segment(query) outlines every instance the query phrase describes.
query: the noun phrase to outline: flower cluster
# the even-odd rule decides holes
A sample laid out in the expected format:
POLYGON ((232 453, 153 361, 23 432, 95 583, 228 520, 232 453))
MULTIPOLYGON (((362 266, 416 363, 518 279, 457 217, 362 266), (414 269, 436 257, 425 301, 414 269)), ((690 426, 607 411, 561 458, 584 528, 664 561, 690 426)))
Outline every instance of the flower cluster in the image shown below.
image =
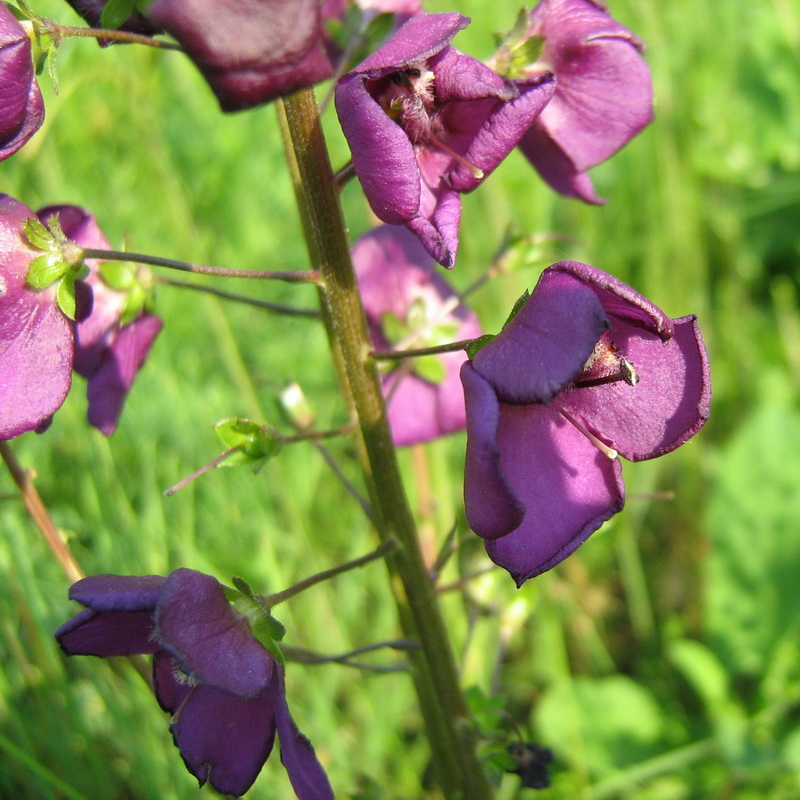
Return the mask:
POLYGON ((217 579, 190 569, 177 569, 167 577, 99 575, 83 579, 70 588, 70 597, 87 607, 60 628, 55 635, 67 655, 123 656, 153 654, 153 684, 159 705, 172 715, 170 730, 189 771, 204 785, 207 781, 220 793, 239 797, 251 787, 271 751, 277 733, 280 743, 281 759, 299 800, 333 800, 332 789, 308 739, 299 732, 290 714, 286 700, 283 665, 255 637, 246 618, 234 611, 217 579))
MULTIPOLYGON (((23 232, 25 221, 36 215, 28 207, 7 196, 0 196, 0 370, 0 439, 10 439, 32 430, 44 430, 68 394, 73 369, 88 380, 88 421, 107 435, 114 433, 126 397, 162 326, 160 319, 146 311, 143 305, 127 318, 130 290, 115 290, 102 277, 99 263, 90 259, 88 276, 76 285, 78 304, 74 320, 68 318, 59 307, 57 284, 38 289, 27 283, 31 261, 42 255, 29 244, 23 232)), ((52 206, 40 210, 38 217, 46 224, 56 215, 62 230, 74 244, 82 247, 107 248, 108 243, 91 215, 76 206, 52 206)))
POLYGON ((464 491, 468 524, 485 540, 489 557, 512 574, 518 584, 554 566, 575 550, 595 530, 624 506, 624 488, 618 454, 635 461, 653 458, 673 450, 694 435, 708 419, 710 396, 708 360, 694 315, 672 320, 645 298, 615 278, 589 265, 566 261, 547 268, 530 297, 495 339, 478 351, 461 369, 466 401, 468 437, 464 491))

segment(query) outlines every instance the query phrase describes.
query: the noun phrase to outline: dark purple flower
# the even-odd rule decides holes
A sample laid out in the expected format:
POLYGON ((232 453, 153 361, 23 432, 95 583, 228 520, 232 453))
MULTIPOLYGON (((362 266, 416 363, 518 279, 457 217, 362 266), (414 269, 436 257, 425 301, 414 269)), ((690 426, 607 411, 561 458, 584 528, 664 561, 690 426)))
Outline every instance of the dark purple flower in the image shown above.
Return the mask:
POLYGON ((420 14, 409 20, 380 48, 337 83, 336 108, 352 154, 353 166, 373 211, 383 222, 408 225, 435 260, 450 268, 456 257, 461 206, 459 193, 473 190, 514 148, 556 89, 552 75, 545 73, 515 85, 474 59, 458 52, 448 43, 470 20, 458 14, 420 14))
POLYGON ((34 215, 28 207, 5 195, 0 195, 0 439, 10 439, 32 430, 42 430, 49 424, 50 418, 63 403, 70 388, 74 349, 73 323, 58 309, 55 286, 40 290, 31 289, 26 283, 30 261, 42 254, 31 248, 23 234, 23 222, 34 215))
POLYGON ((309 741, 297 730, 286 703, 283 666, 254 636, 247 620, 233 609, 217 579, 189 569, 177 569, 167 577, 99 575, 83 579, 70 588, 70 597, 88 607, 60 628, 54 635, 68 655, 93 655, 102 657, 154 654, 153 671, 156 696, 161 707, 172 715, 170 730, 189 771, 203 784, 208 782, 220 793, 240 797, 251 787, 271 751, 276 732, 280 742, 281 758, 299 800, 333 800, 331 787, 309 741))
POLYGON ((553 567, 576 549, 596 528, 624 507, 624 486, 617 454, 634 461, 652 458, 673 450, 694 435, 707 420, 710 402, 710 382, 707 355, 693 315, 673 320, 633 289, 594 267, 574 262, 561 262, 546 269, 531 296, 502 332, 462 367, 468 430, 465 484, 466 513, 469 526, 485 540, 490 558, 510 572, 518 584, 553 567))
POLYGON ((332 76, 333 68, 327 54, 319 0, 157 0, 148 8, 147 17, 176 38, 189 55, 210 85, 225 112, 253 107, 332 76))
POLYGON ((44 118, 44 107, 40 91, 35 79, 30 40, 25 30, 5 4, 0 4, 0 160, 6 159, 22 147, 40 127, 44 118))
MULTIPOLYGON (((126 398, 140 369, 143 365, 162 326, 161 320, 156 316, 143 311, 124 325, 122 321, 128 299, 128 293, 114 289, 106 283, 100 275, 98 262, 89 259, 90 274, 84 282, 92 289, 93 301, 91 314, 76 325, 75 371, 88 380, 87 393, 89 403, 87 415, 89 423, 108 436, 114 433, 126 398)), ((110 249, 110 245, 91 214, 77 206, 50 206, 37 212, 43 223, 56 214, 66 236, 82 247, 110 249)))
POLYGON ((557 88, 553 98, 520 142, 520 147, 542 176, 557 192, 593 203, 604 202, 595 193, 587 170, 610 157, 652 120, 652 86, 648 66, 641 56, 645 46, 629 30, 611 18, 604 3, 599 0, 541 0, 531 13, 528 35, 544 37, 543 49, 532 69, 537 72, 543 69, 551 70, 557 78, 557 88))
MULTIPOLYGON (((414 235, 403 228, 385 225, 371 231, 356 242, 353 248, 353 258, 373 344, 377 349, 420 348, 480 336, 481 329, 474 313, 461 303, 448 283, 434 271, 435 264, 414 235)), ((407 361, 384 376, 383 385, 387 401, 389 421, 395 444, 405 446, 425 442, 464 428, 466 421, 463 390, 459 378, 459 370, 466 357, 463 351, 433 355, 407 361)))

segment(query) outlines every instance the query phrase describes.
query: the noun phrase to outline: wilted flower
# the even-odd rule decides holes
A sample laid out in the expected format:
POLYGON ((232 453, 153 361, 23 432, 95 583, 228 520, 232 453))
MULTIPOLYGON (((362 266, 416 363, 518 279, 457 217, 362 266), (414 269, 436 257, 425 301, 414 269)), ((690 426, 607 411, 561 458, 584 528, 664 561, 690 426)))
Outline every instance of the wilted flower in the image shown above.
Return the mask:
POLYGON ((542 49, 537 59, 528 69, 536 73, 544 69, 552 71, 558 81, 553 98, 520 142, 520 148, 544 178, 560 193, 594 203, 604 202, 595 193, 587 170, 610 157, 652 120, 652 86, 648 66, 641 56, 645 46, 629 30, 611 18, 604 3, 599 0, 542 0, 531 13, 526 38, 543 37, 542 49))
POLYGON ((30 40, 25 30, 5 4, 0 4, 0 160, 6 159, 22 147, 40 127, 44 118, 44 108, 41 93, 35 79, 30 40))
POLYGON ((220 793, 240 797, 251 787, 271 751, 276 732, 280 742, 281 758, 299 800, 333 800, 332 790, 309 742, 297 729, 286 704, 283 666, 255 637, 245 617, 234 611, 217 579, 192 570, 178 568, 167 577, 99 575, 83 579, 70 588, 70 597, 87 607, 54 634, 68 655, 93 655, 103 657, 153 654, 153 674, 156 696, 161 707, 172 715, 170 730, 187 767, 202 785, 207 781, 220 793))
MULTIPOLYGON (((91 314, 76 325, 75 371, 88 380, 87 393, 89 404, 87 413, 88 421, 108 437, 116 430, 125 400, 139 370, 143 365, 162 326, 161 319, 140 309, 130 320, 124 320, 130 292, 113 289, 100 274, 99 265, 95 260, 87 260, 91 272, 84 282, 92 289, 93 299, 91 314)), ((85 210, 75 206, 50 206, 39 211, 38 215, 44 223, 56 215, 66 236, 81 247, 110 249, 110 245, 100 230, 94 217, 85 210)))
POLYGON ((452 266, 456 257, 461 206, 459 193, 473 190, 512 150, 552 95, 555 87, 552 75, 544 72, 525 82, 506 81, 482 63, 455 50, 448 42, 470 22, 459 14, 422 14, 410 18, 389 41, 339 81, 336 91, 337 112, 352 153, 353 166, 373 211, 383 222, 408 225, 434 259, 446 267, 452 266))
POLYGON ((63 403, 70 388, 74 349, 73 323, 58 307, 55 287, 37 290, 26 284, 30 262, 40 254, 29 245, 23 234, 23 222, 34 215, 28 207, 8 196, 0 195, 0 439, 10 439, 32 430, 42 430, 49 424, 50 418, 63 403))
POLYGON ((461 368, 467 409, 468 437, 465 482, 466 515, 471 528, 485 539, 490 558, 510 572, 518 584, 558 564, 624 505, 624 488, 617 454, 634 461, 652 458, 673 450, 694 435, 708 418, 710 399, 709 364, 694 315, 673 320, 633 289, 594 267, 574 262, 561 262, 546 269, 532 294, 499 335, 461 368))
POLYGON ((222 3, 211 0, 157 0, 147 9, 147 17, 175 37, 189 55, 210 85, 224 111, 233 111, 252 107, 331 77, 333 69, 327 54, 319 0, 240 0, 222 3))
MULTIPOLYGON (((385 225, 371 231, 356 242, 353 248, 353 258, 373 345, 378 349, 403 349, 428 347, 479 336, 481 331, 477 318, 458 298, 447 282, 434 271, 435 264, 414 235, 403 228, 385 225)), ((462 351, 437 355, 429 355, 407 361, 384 376, 383 385, 387 401, 389 421, 395 444, 404 446, 425 442, 464 428, 466 421, 463 390, 459 378, 459 370, 466 357, 462 351)))

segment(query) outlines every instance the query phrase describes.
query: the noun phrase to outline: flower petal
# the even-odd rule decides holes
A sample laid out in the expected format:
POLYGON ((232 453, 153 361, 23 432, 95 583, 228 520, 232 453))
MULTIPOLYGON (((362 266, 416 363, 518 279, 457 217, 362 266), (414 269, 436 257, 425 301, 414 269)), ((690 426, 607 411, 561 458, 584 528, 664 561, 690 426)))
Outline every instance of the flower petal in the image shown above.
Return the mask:
POLYGON ((158 599, 167 579, 161 576, 150 575, 144 576, 124 576, 108 574, 100 574, 83 578, 70 587, 69 598, 97 611, 147 611, 154 612, 158 599))
POLYGON ((155 617, 156 634, 163 647, 174 655, 184 672, 201 682, 245 698, 253 697, 268 685, 273 675, 275 659, 254 637, 246 620, 232 609, 219 582, 212 577, 190 569, 178 569, 171 573, 166 582, 157 605, 155 617))
POLYGON ((91 608, 86 608, 55 631, 55 636, 65 653, 69 655, 91 655, 105 657, 153 653, 161 647, 153 638, 153 611, 108 611, 98 612, 91 608))
POLYGON ((571 380, 583 367, 604 330, 608 327, 608 321, 597 294, 581 279, 564 271, 548 268, 544 272, 529 299, 493 342, 480 350, 473 360, 474 369, 493 385, 501 401, 521 404, 547 402, 571 380))
POLYGON ((284 675, 281 667, 275 670, 275 678, 265 692, 270 698, 272 709, 274 713, 280 745, 281 761, 286 770, 293 788, 299 800, 333 800, 334 795, 326 774, 318 760, 310 742, 298 729, 290 714, 286 700, 284 675))
POLYGON ((624 486, 619 461, 603 454, 576 428, 561 416, 556 409, 541 405, 515 406, 502 404, 497 431, 497 447, 500 453, 500 471, 514 497, 524 506, 526 513, 520 525, 506 536, 486 542, 487 551, 492 560, 509 571, 519 587, 526 580, 551 568, 569 555, 609 518, 622 509, 624 502, 624 486))
POLYGON ((497 431, 500 418, 500 405, 492 386, 475 371, 471 362, 466 362, 461 369, 461 378, 465 393, 467 428, 467 441, 464 494, 466 515, 470 528, 481 537, 491 539, 504 536, 519 526, 527 511, 510 486, 500 465, 501 456, 497 440, 497 431))
POLYGON ((674 336, 665 342, 656 336, 612 317, 611 337, 620 350, 633 365, 639 379, 635 386, 620 382, 569 390, 558 398, 559 405, 581 420, 591 431, 627 459, 636 461, 660 456, 682 445, 701 428, 709 416, 710 402, 710 379, 707 355, 694 316, 674 320, 674 336))
POLYGON ((145 314, 122 328, 114 334, 111 344, 105 348, 96 370, 89 378, 87 393, 89 402, 88 421, 108 437, 115 431, 126 397, 134 382, 137 373, 144 363, 163 324, 159 318, 153 315, 145 314))
POLYGON ((154 658, 154 678, 160 703, 176 717, 170 728, 174 740, 188 769, 198 780, 201 786, 208 782, 221 794, 239 797, 250 789, 272 749, 275 735, 275 715, 272 698, 265 690, 248 700, 217 688, 204 685, 180 684, 174 675, 179 665, 163 652, 154 658))

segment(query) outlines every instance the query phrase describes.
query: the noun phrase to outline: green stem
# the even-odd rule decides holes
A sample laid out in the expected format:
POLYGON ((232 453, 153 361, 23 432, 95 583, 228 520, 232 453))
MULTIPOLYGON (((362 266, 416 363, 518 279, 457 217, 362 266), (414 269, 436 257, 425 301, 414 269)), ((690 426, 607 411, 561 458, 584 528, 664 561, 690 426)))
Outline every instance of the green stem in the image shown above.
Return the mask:
POLYGON ((183 51, 182 47, 176 43, 155 39, 149 36, 116 29, 88 28, 73 26, 65 26, 48 19, 41 18, 42 23, 58 45, 65 38, 94 38, 100 40, 106 40, 123 43, 139 44, 155 48, 179 51, 183 51))
POLYGON ((387 360, 402 360, 402 359, 432 355, 443 354, 465 350, 475 339, 468 339, 448 343, 441 345, 412 349, 393 350, 381 351, 371 351, 369 355, 376 361, 387 360))
POLYGON ((138 253, 92 248, 81 248, 80 255, 81 259, 97 259, 111 261, 134 262, 154 266, 162 267, 185 272, 222 277, 252 279, 271 279, 294 283, 318 283, 320 278, 319 273, 313 270, 303 271, 275 271, 236 269, 202 265, 138 253))
POLYGON ((405 637, 421 642, 420 650, 410 653, 413 676, 440 786, 447 800, 488 800, 492 793, 476 755, 467 707, 459 687, 456 663, 438 600, 421 553, 415 523, 404 488, 386 414, 379 375, 374 360, 369 357, 371 346, 351 258, 344 220, 313 91, 303 89, 278 103, 284 139, 312 263, 319 269, 322 279, 323 313, 345 398, 353 404, 359 422, 358 451, 371 500, 377 530, 383 542, 394 536, 400 545, 386 561, 391 575, 390 582, 405 637))

